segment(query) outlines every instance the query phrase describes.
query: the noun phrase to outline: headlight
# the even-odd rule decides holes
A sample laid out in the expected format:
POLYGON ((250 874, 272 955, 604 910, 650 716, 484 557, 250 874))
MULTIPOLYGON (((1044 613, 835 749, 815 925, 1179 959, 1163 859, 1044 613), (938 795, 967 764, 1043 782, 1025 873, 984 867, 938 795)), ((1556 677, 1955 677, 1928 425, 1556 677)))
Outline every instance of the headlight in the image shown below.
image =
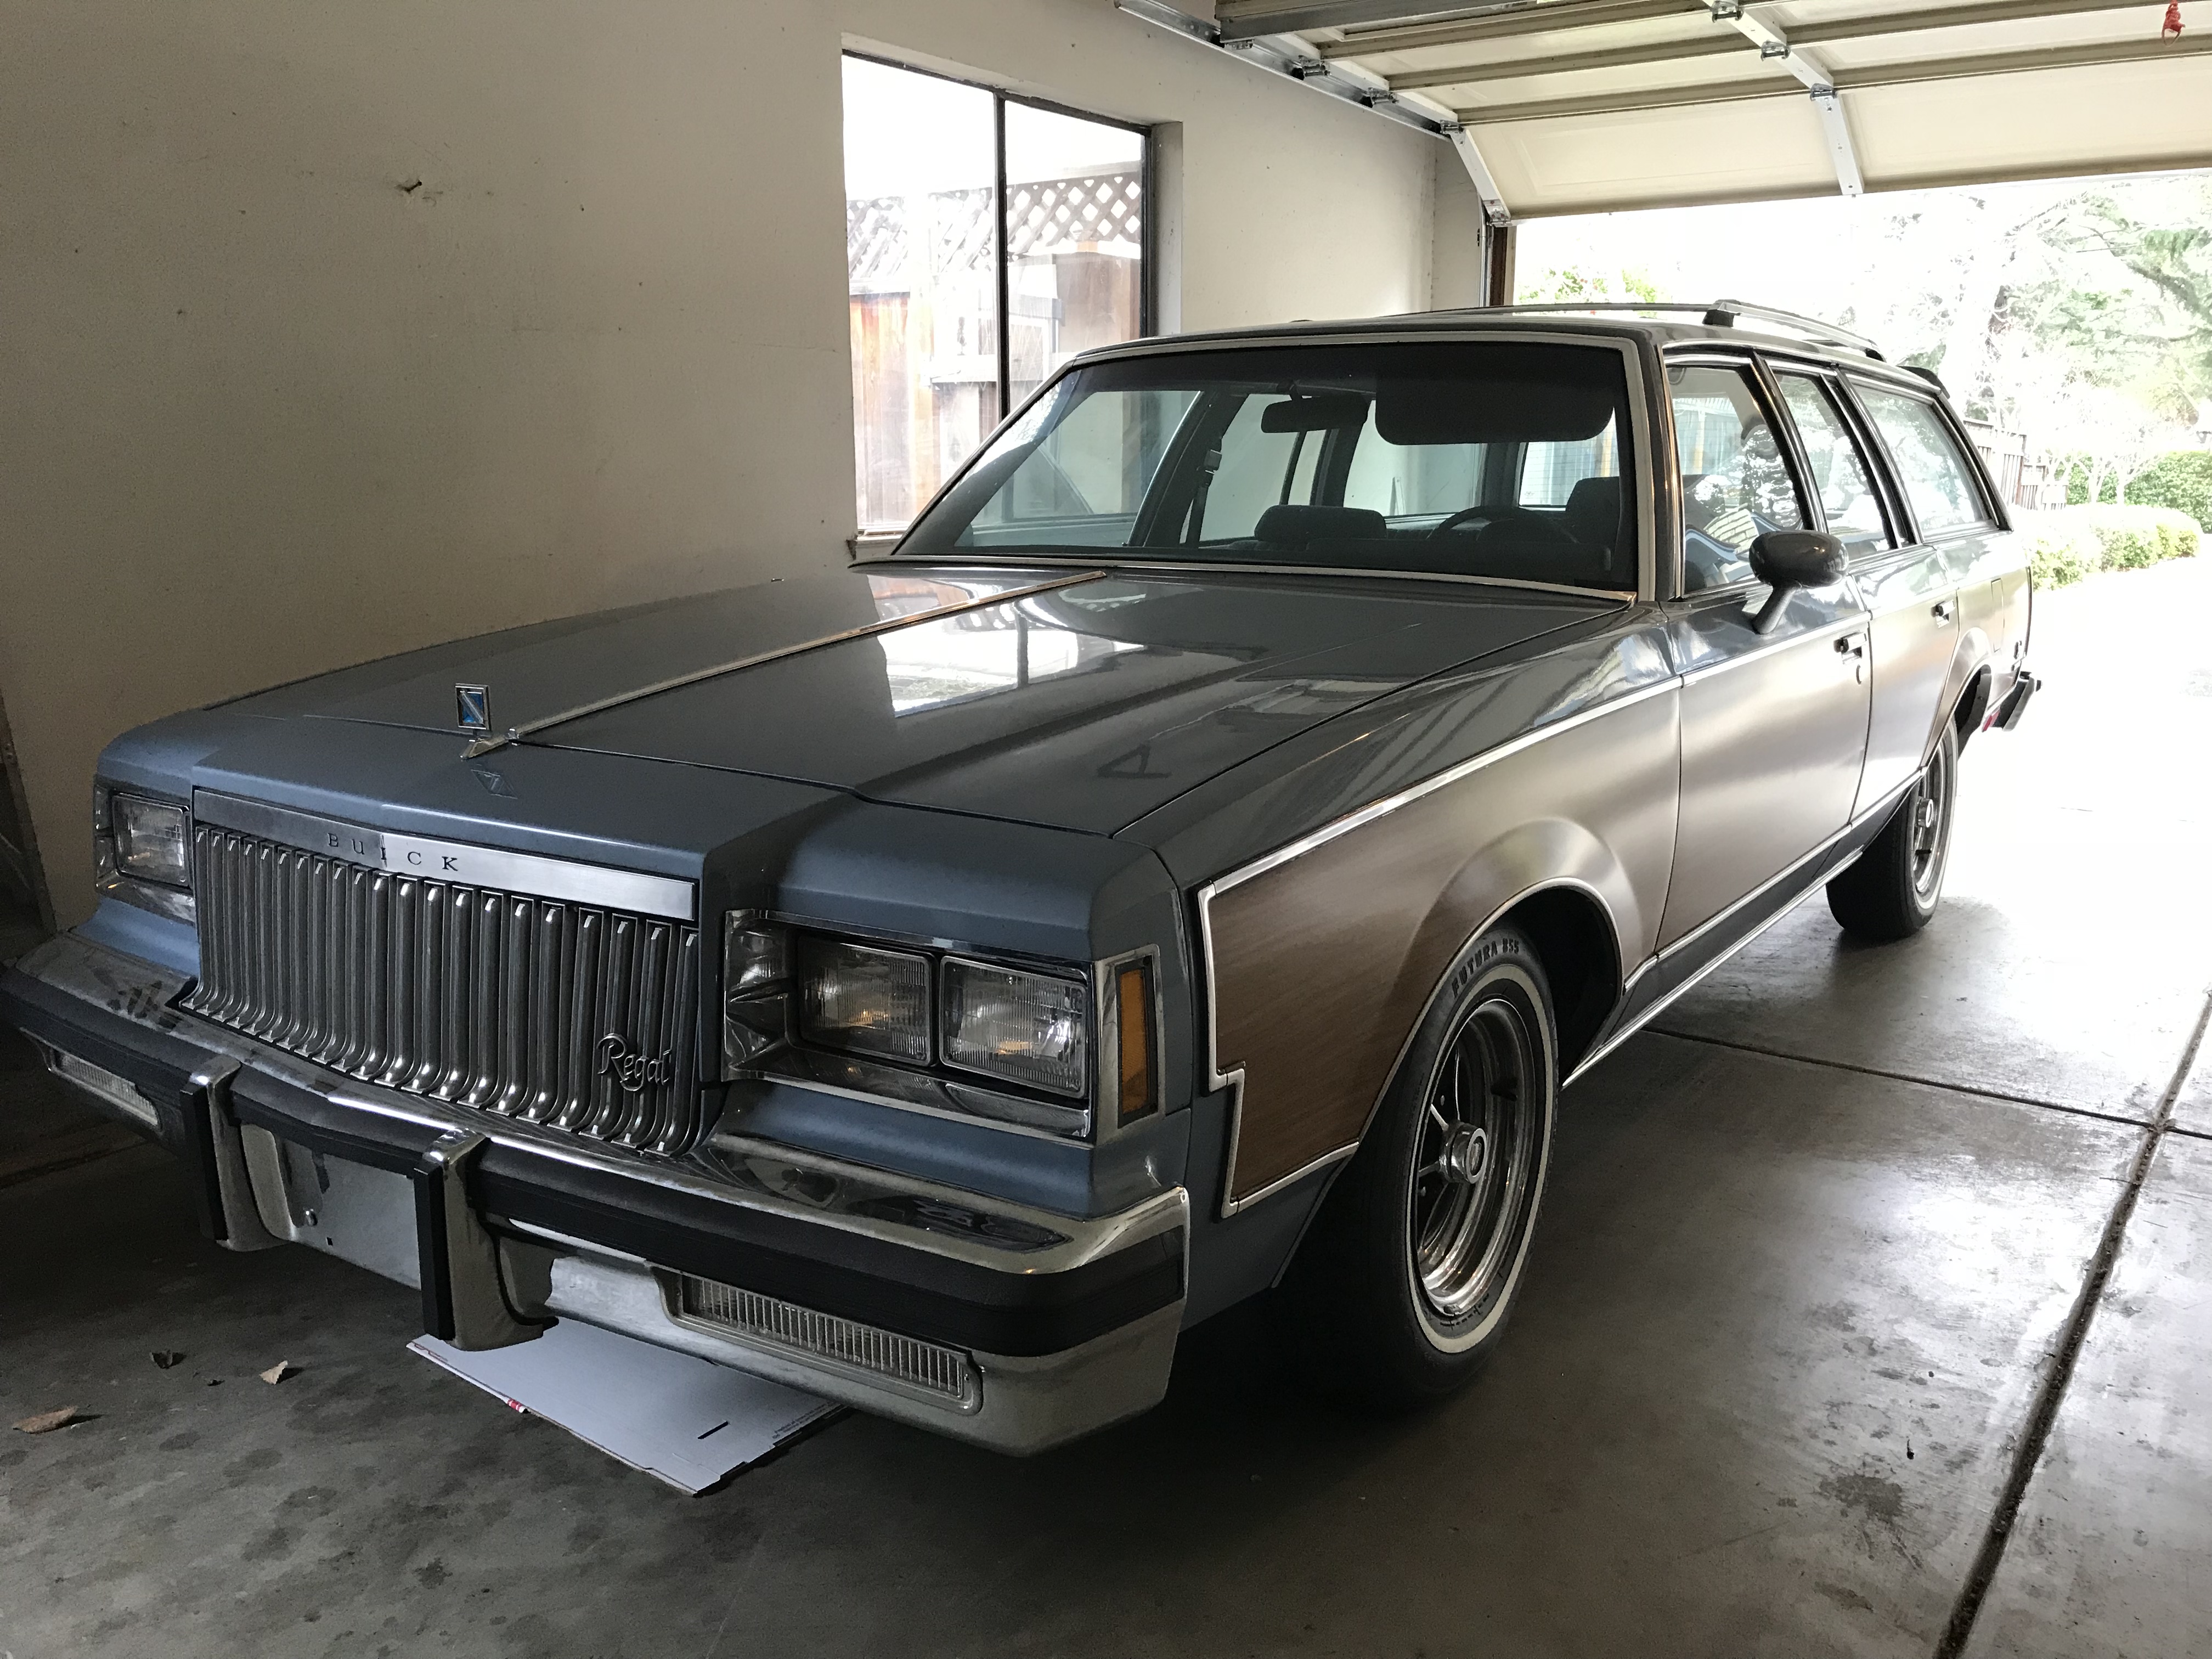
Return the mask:
POLYGON ((799 1025, 805 1040, 823 1046, 924 1066, 931 1058, 931 1009, 929 960, 925 957, 804 936, 799 941, 799 1025))
POLYGON ((1084 1094, 1087 1081, 1086 987, 1081 983, 948 957, 943 963, 945 1063, 1060 1095, 1084 1094))
POLYGON ((113 865, 117 874, 177 888, 189 887, 188 817, 183 807, 119 793, 110 797, 109 822, 113 845, 113 865))

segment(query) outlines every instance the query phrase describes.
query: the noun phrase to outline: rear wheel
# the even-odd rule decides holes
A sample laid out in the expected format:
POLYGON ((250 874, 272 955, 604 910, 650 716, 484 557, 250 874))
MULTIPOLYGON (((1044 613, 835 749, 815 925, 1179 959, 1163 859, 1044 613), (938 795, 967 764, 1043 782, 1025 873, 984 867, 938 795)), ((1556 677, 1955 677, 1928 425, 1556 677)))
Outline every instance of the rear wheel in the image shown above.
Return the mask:
POLYGON ((1827 883, 1827 898, 1832 915, 1845 931, 1869 940, 1889 941, 1909 937, 1928 924, 1940 900, 1953 819, 1960 750, 1956 731, 1947 720, 1938 742, 1914 787, 1894 811, 1890 821, 1856 862, 1827 883))
POLYGON ((1400 1409, 1443 1396, 1468 1382, 1495 1346, 1522 1280, 1547 1168, 1557 1089, 1556 1036, 1547 984, 1525 938, 1502 927, 1470 945, 1447 978, 1448 993, 1428 1014, 1359 1151, 1330 1195, 1286 1286, 1300 1338, 1330 1382, 1370 1403, 1400 1409))

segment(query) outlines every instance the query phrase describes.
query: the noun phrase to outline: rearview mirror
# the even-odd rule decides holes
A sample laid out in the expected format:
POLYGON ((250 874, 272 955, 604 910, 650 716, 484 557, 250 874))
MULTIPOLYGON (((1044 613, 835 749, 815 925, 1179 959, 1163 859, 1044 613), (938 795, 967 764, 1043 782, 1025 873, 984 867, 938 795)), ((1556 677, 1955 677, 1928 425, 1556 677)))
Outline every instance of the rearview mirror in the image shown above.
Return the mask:
POLYGON ((1364 422, 1370 400, 1365 394, 1354 392, 1326 391, 1304 394, 1293 394, 1285 401, 1267 405, 1261 411, 1261 429, 1267 434, 1307 433, 1357 427, 1364 422))
POLYGON ((1764 635, 1774 626, 1792 590, 1829 586, 1843 580, 1848 570, 1848 555, 1838 538, 1823 532, 1794 530, 1769 532, 1752 542, 1748 561, 1754 578, 1771 587, 1771 595, 1753 622, 1754 631, 1764 635))

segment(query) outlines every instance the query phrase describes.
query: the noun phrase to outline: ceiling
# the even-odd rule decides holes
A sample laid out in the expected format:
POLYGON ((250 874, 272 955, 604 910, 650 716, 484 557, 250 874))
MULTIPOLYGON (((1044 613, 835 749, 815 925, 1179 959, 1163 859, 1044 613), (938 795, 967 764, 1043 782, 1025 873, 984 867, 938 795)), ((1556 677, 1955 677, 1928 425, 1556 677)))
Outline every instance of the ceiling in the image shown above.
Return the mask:
POLYGON ((2179 38, 2161 39, 2165 0, 2116 4, 2059 0, 1527 0, 1440 10, 1413 0, 1218 0, 1211 42, 1419 125, 1463 129, 1455 140, 1495 218, 2212 166, 2212 0, 2189 0, 2179 38))

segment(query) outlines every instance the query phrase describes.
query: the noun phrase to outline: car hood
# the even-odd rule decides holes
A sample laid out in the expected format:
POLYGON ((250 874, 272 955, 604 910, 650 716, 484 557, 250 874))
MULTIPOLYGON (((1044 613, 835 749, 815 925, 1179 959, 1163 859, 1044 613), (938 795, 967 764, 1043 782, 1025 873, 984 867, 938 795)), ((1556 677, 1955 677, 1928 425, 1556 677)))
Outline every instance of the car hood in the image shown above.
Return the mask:
POLYGON ((890 802, 1110 834, 1216 775, 1324 721, 1413 682, 1611 610, 1607 601, 1504 587, 1301 575, 923 568, 879 564, 819 579, 784 581, 520 629, 375 662, 239 701, 239 713, 412 727, 454 733, 457 684, 486 687, 492 730, 512 743, 620 755, 809 782, 890 802))

